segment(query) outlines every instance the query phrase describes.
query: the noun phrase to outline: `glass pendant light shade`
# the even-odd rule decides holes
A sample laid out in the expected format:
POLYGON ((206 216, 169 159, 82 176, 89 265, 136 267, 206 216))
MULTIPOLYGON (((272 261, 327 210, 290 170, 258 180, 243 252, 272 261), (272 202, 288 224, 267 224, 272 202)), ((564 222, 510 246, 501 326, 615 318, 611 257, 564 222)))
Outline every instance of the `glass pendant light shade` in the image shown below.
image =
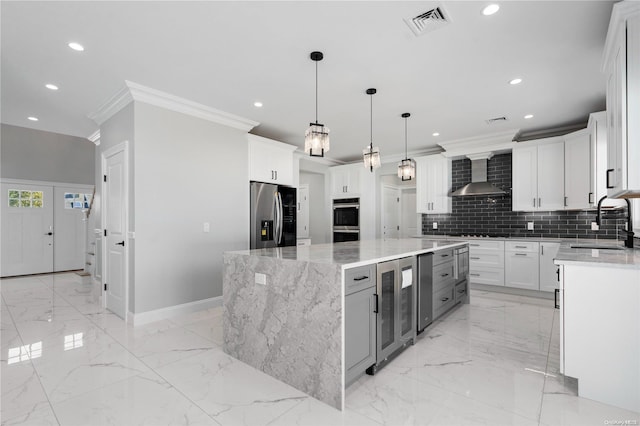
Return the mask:
POLYGON ((416 168, 416 164, 415 160, 408 158, 407 151, 407 118, 410 117, 410 113, 404 113, 400 116, 405 119, 405 159, 400 162, 398 166, 398 177, 403 181, 407 181, 415 179, 416 168))
POLYGON ((364 167, 372 170, 381 167, 381 161, 380 156, 379 147, 367 146, 363 151, 364 167))
POLYGON ((416 162, 412 159, 404 159, 399 163, 398 168, 398 177, 403 181, 407 181, 415 178, 416 162))
POLYGON ((318 123, 318 62, 323 59, 323 52, 315 51, 310 53, 310 57, 316 64, 316 70, 315 105, 316 119, 305 132, 305 153, 309 154, 310 156, 323 157, 324 153, 328 152, 330 148, 329 129, 322 124, 318 123))
POLYGON ((305 131, 305 152, 311 156, 316 156, 323 157, 325 152, 329 151, 330 147, 329 132, 331 131, 325 126, 318 123, 310 123, 310 127, 305 131))
POLYGON ((371 137, 369 146, 364 149, 363 152, 364 167, 368 169, 372 172, 375 169, 381 166, 380 152, 379 147, 373 147, 372 136, 373 119, 372 116, 372 103, 373 95, 378 91, 374 88, 366 89, 366 94, 370 96, 370 133, 371 137))

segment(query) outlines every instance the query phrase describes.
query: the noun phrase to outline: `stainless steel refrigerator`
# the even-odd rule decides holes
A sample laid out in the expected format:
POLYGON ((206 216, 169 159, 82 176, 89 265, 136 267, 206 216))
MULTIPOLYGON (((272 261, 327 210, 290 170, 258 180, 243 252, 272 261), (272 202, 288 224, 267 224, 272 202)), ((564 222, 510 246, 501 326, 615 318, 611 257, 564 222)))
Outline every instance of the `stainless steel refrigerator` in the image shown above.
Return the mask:
POLYGON ((250 249, 274 247, 296 246, 296 188, 258 182, 250 182, 250 207, 251 211, 250 226, 250 249))

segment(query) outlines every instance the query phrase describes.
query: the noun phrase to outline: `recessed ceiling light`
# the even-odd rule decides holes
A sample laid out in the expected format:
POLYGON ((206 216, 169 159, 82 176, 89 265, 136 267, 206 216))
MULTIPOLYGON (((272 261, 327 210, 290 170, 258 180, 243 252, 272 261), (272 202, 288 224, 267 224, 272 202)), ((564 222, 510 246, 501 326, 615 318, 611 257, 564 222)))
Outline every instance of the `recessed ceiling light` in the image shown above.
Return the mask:
POLYGON ((45 87, 51 90, 55 91, 59 89, 58 86, 48 83, 50 84, 46 84, 45 87))
POLYGON ((258 101, 255 101, 253 105, 258 108, 261 108, 263 105, 263 103, 258 101))
POLYGON ((521 83, 522 81, 522 79, 520 78, 514 78, 516 79, 512 79, 509 83, 512 85, 516 85, 521 83))
POLYGON ((38 118, 33 116, 29 116, 28 118, 27 116, 28 120, 33 121, 38 121, 38 118))
POLYGON ((441 134, 437 132, 435 132, 431 135, 434 136, 438 136, 441 134))
POLYGON ((84 47, 80 44, 76 42, 71 42, 67 45, 72 49, 78 51, 84 51, 84 47))
POLYGON ((532 114, 528 114, 524 116, 525 119, 529 119, 533 118, 533 115, 532 114))
POLYGON ((482 10, 482 14, 486 16, 492 15, 496 13, 499 9, 501 7, 497 4, 491 4, 487 6, 482 10))

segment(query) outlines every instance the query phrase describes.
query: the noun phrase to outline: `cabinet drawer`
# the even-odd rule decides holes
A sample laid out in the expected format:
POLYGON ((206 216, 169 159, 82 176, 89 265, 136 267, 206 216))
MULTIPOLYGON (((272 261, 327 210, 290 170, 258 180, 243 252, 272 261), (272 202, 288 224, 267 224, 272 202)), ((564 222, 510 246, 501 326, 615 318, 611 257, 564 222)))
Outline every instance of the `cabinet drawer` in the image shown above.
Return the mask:
POLYGON ((472 267, 469 274, 471 284, 472 283, 505 286, 504 273, 504 268, 474 268, 472 267))
POLYGON ((469 256, 469 261, 471 269, 479 267, 487 267, 504 268, 504 251, 490 250, 471 250, 469 256))
POLYGON ((433 304, 434 319, 438 318, 441 315, 455 305, 454 285, 450 283, 450 285, 434 293, 433 304))
POLYGON ((453 261, 453 249, 448 249, 444 250, 441 250, 433 253, 433 265, 435 266, 443 263, 449 261, 453 261))
POLYGON ((472 253, 475 249, 488 250, 496 250, 503 251, 505 242, 504 241, 488 240, 481 240, 475 239, 477 240, 470 240, 469 243, 470 250, 472 253))
POLYGON ((345 295, 347 295, 376 285, 376 264, 353 268, 345 270, 345 295))
POLYGON ((449 261, 433 267, 433 291, 436 292, 442 288, 454 282, 454 266, 453 261, 449 261))
POLYGON ((537 242, 508 241, 510 242, 506 242, 505 250, 512 252, 516 251, 519 252, 538 252, 539 248, 539 243, 537 242))
POLYGON ((467 288, 467 281, 463 281, 455 285, 455 301, 456 303, 462 300, 467 294, 468 289, 467 288))

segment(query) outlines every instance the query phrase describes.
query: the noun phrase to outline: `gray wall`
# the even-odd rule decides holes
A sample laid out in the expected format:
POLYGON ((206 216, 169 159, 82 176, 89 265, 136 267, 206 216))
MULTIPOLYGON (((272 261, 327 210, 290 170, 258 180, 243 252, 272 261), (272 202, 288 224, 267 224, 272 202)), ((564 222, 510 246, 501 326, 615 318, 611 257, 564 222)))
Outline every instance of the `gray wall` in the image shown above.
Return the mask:
POLYGON ((2 124, 0 138, 0 177, 7 178, 93 185, 94 181, 94 165, 95 145, 88 139, 37 130, 2 124))
POLYGON ((248 249, 249 224, 248 143, 245 132, 190 116, 135 101, 135 143, 134 148, 135 204, 135 314, 222 295, 222 256, 224 251, 248 249), (211 232, 203 233, 203 222, 210 222, 211 232))
POLYGON ((325 193, 325 174, 307 172, 301 171, 299 177, 299 183, 309 185, 309 226, 310 236, 312 244, 317 244, 331 242, 331 236, 328 231, 331 225, 330 221, 331 217, 326 214, 326 207, 327 199, 325 193))

